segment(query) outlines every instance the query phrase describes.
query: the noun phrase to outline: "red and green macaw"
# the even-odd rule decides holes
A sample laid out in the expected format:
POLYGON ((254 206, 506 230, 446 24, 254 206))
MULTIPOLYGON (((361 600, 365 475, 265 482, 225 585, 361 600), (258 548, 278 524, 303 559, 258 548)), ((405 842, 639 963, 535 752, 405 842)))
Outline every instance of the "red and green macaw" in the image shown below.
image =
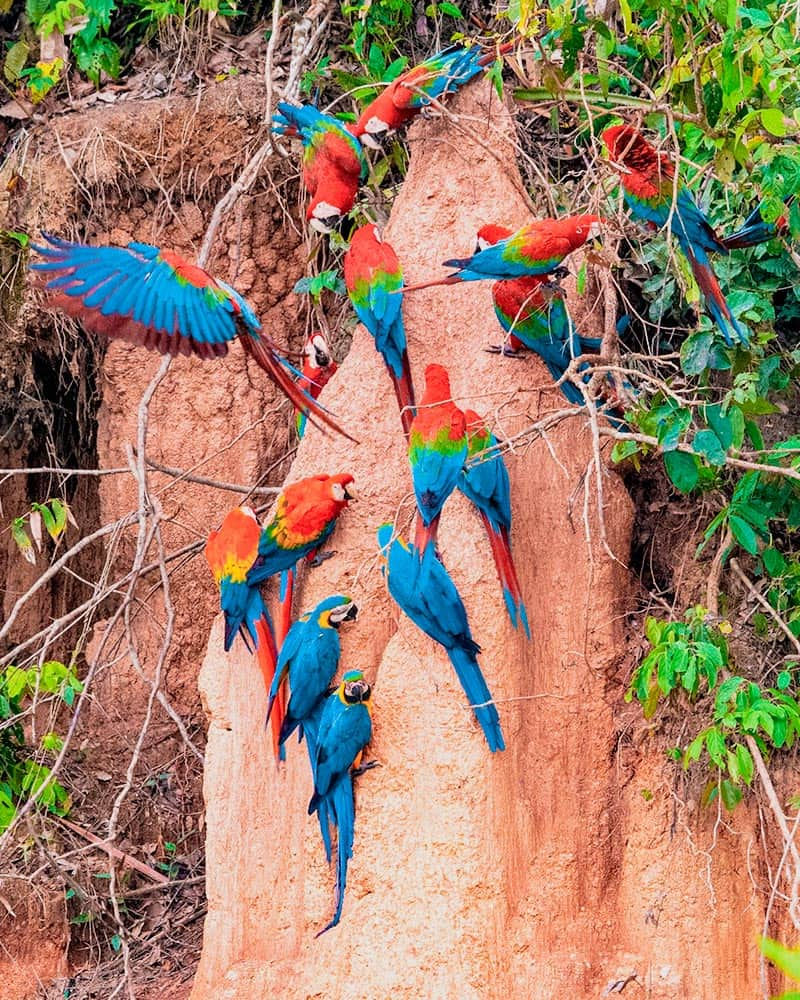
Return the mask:
MULTIPOLYGON (((520 347, 525 347, 541 357, 555 381, 559 382, 574 358, 585 353, 599 353, 601 345, 600 338, 586 338, 577 333, 568 314, 561 290, 550 282, 547 276, 531 276, 495 282, 492 292, 496 316, 508 336, 508 348, 502 347, 503 353, 514 353, 520 347)), ((485 225, 478 231, 478 247, 484 248, 508 237, 510 229, 495 225, 485 225)), ((559 387, 563 394, 572 404, 583 405, 584 399, 578 387, 572 381, 563 381, 559 387)), ((563 268, 557 268, 551 277, 559 277, 563 268)))
POLYGON ((356 496, 353 486, 353 476, 347 472, 334 475, 318 475, 309 477, 287 486, 279 496, 274 517, 261 529, 257 556, 247 574, 246 582, 252 587, 271 576, 294 568, 297 562, 306 556, 316 553, 332 533, 338 516, 356 496))
POLYGON ((448 372, 442 365, 430 364, 425 371, 425 390, 410 429, 408 453, 418 511, 415 539, 416 549, 422 554, 436 539, 441 512, 445 502, 457 485, 467 456, 466 426, 463 412, 453 403, 448 372))
POLYGON ((205 548, 205 555, 220 590, 220 603, 225 619, 224 649, 229 651, 238 632, 250 651, 254 648, 271 705, 275 702, 275 713, 272 718, 272 737, 276 758, 280 758, 280 734, 285 711, 284 688, 276 674, 277 648, 272 622, 258 586, 248 585, 247 574, 257 557, 261 527, 253 510, 248 505, 232 509, 226 516, 219 529, 210 533, 205 548))
POLYGON ((312 197, 307 212, 307 218, 312 228, 322 233, 330 233, 354 205, 360 183, 367 177, 367 165, 359 140, 336 118, 322 113, 311 105, 297 106, 278 101, 278 112, 273 119, 273 131, 279 134, 299 137, 304 147, 302 168, 305 185, 312 197))
MULTIPOLYGON (((727 344, 748 344, 748 338, 729 308, 708 255, 713 252, 726 254, 730 246, 718 236, 686 187, 676 180, 675 167, 669 158, 654 147, 635 129, 627 125, 617 125, 607 129, 601 134, 613 165, 620 173, 624 200, 634 218, 659 228, 669 227, 686 257, 712 317, 722 332, 727 344)), ((747 232, 740 231, 732 236, 732 245, 747 246, 755 235, 755 221, 751 215, 747 232)))
POLYGON ((472 638, 465 607, 456 587, 448 573, 431 548, 422 553, 395 533, 391 523, 384 523, 377 530, 381 567, 390 594, 403 612, 424 632, 443 647, 448 656, 492 752, 505 749, 499 715, 477 660, 480 647, 472 638))
POLYGON ((465 416, 468 440, 468 453, 467 462, 457 486, 477 508, 486 529, 509 617, 515 628, 521 623, 528 638, 530 634, 526 610, 511 552, 510 535, 512 513, 509 476, 496 439, 480 416, 475 411, 467 410, 465 416))
POLYGON ((396 253, 373 223, 357 228, 351 239, 350 247, 344 257, 344 277, 349 296, 358 317, 375 340, 375 346, 386 364, 398 402, 404 433, 408 437, 415 410, 414 392, 407 350, 406 336, 402 316, 402 271, 396 253))
MULTIPOLYGON (((338 366, 332 355, 325 338, 320 332, 312 332, 308 337, 303 349, 303 366, 298 383, 299 387, 311 397, 316 400, 324 387, 330 380, 337 370, 338 366)), ((298 438, 302 438, 306 429, 307 417, 305 412, 299 409, 296 413, 296 426, 298 438)))
POLYGON ((80 320, 89 331, 135 343, 170 356, 194 354, 206 360, 226 355, 229 342, 237 337, 245 350, 298 410, 344 434, 331 415, 293 381, 294 368, 280 355, 271 339, 263 333, 260 323, 248 302, 234 289, 173 252, 142 243, 131 243, 126 247, 84 245, 42 233, 49 246, 33 246, 43 259, 30 267, 47 278, 43 288, 49 293, 48 304, 80 320))
MULTIPOLYGON (((279 735, 279 743, 281 747, 296 728, 300 736, 305 739, 313 776, 315 776, 318 733, 325 702, 330 692, 330 687, 338 668, 341 652, 339 628, 344 623, 356 620, 358 608, 349 596, 333 595, 318 603, 314 610, 301 616, 291 627, 281 647, 271 687, 267 715, 269 720, 274 705, 280 696, 282 683, 288 678, 290 693, 279 735)), ((331 845, 326 811, 322 809, 319 814, 321 831, 327 859, 331 859, 331 845)))
POLYGON ((363 751, 372 736, 371 705, 371 689, 360 670, 348 671, 334 693, 326 700, 319 725, 314 773, 314 792, 308 807, 309 815, 316 811, 320 812, 320 823, 332 821, 337 829, 337 868, 334 915, 331 920, 316 936, 318 937, 339 923, 345 892, 348 862, 353 853, 355 808, 351 769, 358 769, 363 751))
POLYGON ((381 149, 386 138, 410 121, 434 101, 454 92, 475 77, 498 56, 513 49, 515 42, 511 41, 489 52, 476 45, 470 48, 452 46, 439 52, 403 73, 394 80, 366 107, 350 130, 367 147, 381 149))
POLYGON ((492 279, 497 280, 546 275, 553 273, 567 256, 601 233, 601 219, 598 215, 587 214, 556 219, 549 218, 529 223, 509 236, 479 250, 470 257, 445 261, 443 266, 458 268, 458 271, 443 278, 403 287, 405 292, 442 285, 449 285, 468 281, 492 279))

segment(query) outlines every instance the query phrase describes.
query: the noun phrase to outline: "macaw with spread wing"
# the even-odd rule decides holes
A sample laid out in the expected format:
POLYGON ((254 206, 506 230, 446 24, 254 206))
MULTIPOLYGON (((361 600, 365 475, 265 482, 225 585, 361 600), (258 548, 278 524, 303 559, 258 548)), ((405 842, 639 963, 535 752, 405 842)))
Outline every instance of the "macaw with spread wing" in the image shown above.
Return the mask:
POLYGON ((295 368, 279 354, 272 340, 265 334, 250 304, 232 287, 172 251, 141 243, 131 243, 126 247, 85 245, 42 233, 49 246, 33 246, 43 259, 31 265, 31 269, 42 275, 49 305, 81 321, 86 329, 116 339, 122 339, 166 355, 194 355, 206 359, 226 356, 229 342, 237 337, 245 350, 292 403, 296 409, 344 434, 332 416, 294 382, 295 368))
POLYGON ((430 364, 425 371, 425 390, 410 428, 408 454, 418 511, 415 545, 421 555, 431 543, 435 543, 442 509, 447 499, 456 487, 467 456, 467 440, 464 413, 453 403, 448 372, 442 365, 430 364))
POLYGON ((241 635, 250 651, 254 648, 271 705, 275 701, 275 713, 272 719, 272 738, 276 757, 280 758, 280 734, 285 710, 284 691, 276 674, 277 649, 272 622, 258 586, 247 585, 246 577, 257 556, 261 527, 253 510, 248 505, 232 509, 226 516, 219 529, 210 533, 205 548, 205 555, 220 591, 220 603, 225 619, 224 650, 229 651, 237 634, 241 635))
POLYGON ((307 218, 312 228, 324 234, 330 233, 342 219, 353 208, 360 184, 366 177, 368 168, 359 140, 336 118, 321 112, 311 105, 297 106, 278 101, 278 111, 273 119, 273 131, 282 135, 299 137, 304 147, 302 169, 305 184, 312 198, 307 210, 307 218))
POLYGON ((468 459, 457 486, 477 508, 488 536, 509 617, 515 628, 522 625, 528 638, 530 634, 526 611, 511 551, 510 539, 511 517, 510 481, 504 460, 498 449, 498 442, 481 417, 471 409, 465 412, 468 440, 468 459))
POLYGON ((344 257, 344 276, 348 294, 358 317, 374 339, 376 348, 384 360, 392 382, 400 411, 404 434, 408 437, 415 410, 415 401, 402 314, 402 294, 391 294, 402 290, 403 278, 399 261, 394 250, 374 224, 370 223, 359 228, 352 236, 350 246, 344 257))
POLYGON ((381 568, 390 594, 403 612, 426 634, 443 647, 448 656, 492 752, 506 749, 497 710, 477 660, 480 647, 472 638, 465 607, 456 587, 442 563, 437 558, 431 547, 421 554, 400 536, 395 534, 392 523, 384 523, 378 528, 381 568))
POLYGON ((337 865, 334 914, 331 920, 315 937, 318 937, 339 923, 345 894, 348 863, 353 854, 355 808, 351 769, 358 769, 363 751, 372 737, 371 706, 371 689, 362 672, 356 670, 345 673, 342 681, 334 693, 326 700, 319 725, 314 773, 314 792, 308 807, 309 815, 316 811, 320 813, 320 823, 332 821, 337 829, 337 865))
POLYGON ((476 280, 503 280, 515 278, 548 275, 555 271, 569 254, 600 235, 602 221, 598 215, 586 214, 555 219, 551 218, 532 221, 505 238, 484 247, 467 258, 453 259, 444 262, 443 266, 457 268, 458 271, 445 277, 404 287, 403 292, 476 280))
MULTIPOLYGON (((677 179, 674 165, 669 158, 654 147, 635 129, 627 125, 617 125, 607 129, 601 134, 613 165, 620 173, 624 200, 633 217, 658 228, 668 226, 688 261, 709 312, 721 331, 728 345, 748 344, 748 337, 731 312, 709 258, 710 253, 728 254, 729 246, 715 232, 688 189, 677 179)), ((755 221, 751 215, 748 233, 731 235, 732 245, 747 246, 756 233, 755 221)))

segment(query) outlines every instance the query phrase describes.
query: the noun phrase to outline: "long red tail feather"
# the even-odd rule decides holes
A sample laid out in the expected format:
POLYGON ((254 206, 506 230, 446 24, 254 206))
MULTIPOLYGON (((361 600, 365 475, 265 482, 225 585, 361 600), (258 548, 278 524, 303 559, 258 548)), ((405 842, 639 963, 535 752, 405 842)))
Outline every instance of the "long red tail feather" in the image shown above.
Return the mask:
POLYGON ((393 294, 402 293, 419 290, 427 288, 445 285, 450 285, 462 282, 463 278, 457 274, 450 274, 444 278, 408 285, 406 285, 388 294, 393 294))
POLYGON ((417 515, 415 529, 415 539, 414 543, 418 558, 421 558, 427 546, 431 544, 435 545, 437 537, 439 523, 441 515, 436 516, 429 525, 426 525, 419 513, 417 515))
POLYGON ((247 332, 239 332, 239 338, 247 354, 252 357, 290 401, 297 410, 306 412, 310 421, 318 426, 322 423, 355 443, 359 442, 343 430, 333 417, 317 402, 307 396, 277 359, 274 351, 263 337, 257 340, 247 332))
MULTIPOLYGON (((265 684, 267 695, 269 695, 277 663, 277 650, 274 637, 266 620, 263 616, 255 624, 258 644, 256 652, 257 661, 265 684)), ((282 684, 273 705, 270 720, 273 749, 276 759, 280 757, 279 737, 283 720, 285 715, 285 685, 282 684)))
POLYGON ((415 397, 408 356, 404 351, 402 360, 403 364, 403 374, 398 379, 387 365, 392 382, 400 411, 400 416, 405 438, 409 438, 411 426, 416 410, 415 397))

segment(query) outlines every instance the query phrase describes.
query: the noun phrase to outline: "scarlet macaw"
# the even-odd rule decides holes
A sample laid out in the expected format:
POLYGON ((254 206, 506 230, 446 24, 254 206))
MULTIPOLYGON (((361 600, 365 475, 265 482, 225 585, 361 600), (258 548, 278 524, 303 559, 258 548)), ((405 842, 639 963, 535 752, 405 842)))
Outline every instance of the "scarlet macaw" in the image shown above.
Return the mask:
POLYGON ((314 793, 309 803, 308 814, 319 811, 321 824, 330 818, 337 828, 337 869, 334 917, 316 936, 318 937, 339 923, 345 894, 348 861, 352 857, 354 838, 354 802, 351 768, 358 768, 363 750, 370 740, 372 733, 371 710, 371 689, 362 672, 356 670, 345 673, 342 681, 334 693, 326 700, 319 726, 314 775, 314 793))
POLYGON ((442 266, 458 268, 458 271, 443 278, 403 287, 404 292, 442 285, 448 285, 468 281, 492 279, 496 280, 552 274, 568 254, 580 248, 587 241, 600 235, 602 221, 599 216, 589 214, 555 219, 535 220, 505 238, 478 251, 468 258, 446 260, 442 266))
POLYGON ((130 243, 127 247, 93 246, 71 242, 42 233, 49 246, 33 246, 44 259, 31 265, 31 269, 50 276, 43 287, 49 292, 49 304, 80 320, 89 331, 125 340, 171 356, 194 354, 204 359, 226 356, 229 342, 235 338, 297 409, 344 433, 331 416, 293 381, 294 368, 280 355, 271 339, 262 332, 262 327, 249 303, 234 289, 173 252, 142 243, 130 243))
POLYGON ((442 365, 430 364, 425 371, 425 390, 410 429, 408 453, 418 510, 417 527, 415 538, 416 549, 422 554, 431 542, 435 543, 441 511, 447 499, 456 487, 467 456, 466 426, 463 412, 453 403, 448 372, 442 365))
POLYGON ((338 515, 356 496, 352 486, 353 476, 348 473, 340 473, 332 476, 320 475, 309 477, 287 486, 278 497, 276 511, 271 521, 262 528, 258 545, 258 554, 246 578, 248 585, 253 586, 274 575, 293 568, 301 558, 317 551, 332 533, 338 515))
POLYGON ((256 559, 261 528, 256 515, 249 506, 233 508, 226 516, 219 529, 210 533, 205 548, 205 555, 220 590, 220 603, 225 619, 224 647, 226 652, 230 650, 237 633, 241 635, 249 650, 255 649, 267 693, 272 695, 273 685, 275 689, 269 703, 278 702, 272 721, 272 738, 276 757, 280 757, 279 740, 285 709, 283 688, 275 673, 277 656, 276 644, 272 622, 258 587, 246 583, 247 574, 256 559))
POLYGON ((312 228, 324 234, 332 231, 339 222, 353 207, 360 183, 366 178, 367 165, 360 142, 338 119, 320 112, 311 105, 297 106, 278 101, 278 112, 273 119, 273 132, 299 137, 303 145, 303 179, 312 198, 307 211, 307 218, 312 228))
MULTIPOLYGON (((676 180, 675 167, 668 157, 653 147, 639 132, 627 125, 617 125, 604 130, 602 137, 614 167, 620 171, 624 200, 634 218, 644 221, 658 228, 669 226, 688 261, 712 317, 722 332, 727 344, 732 345, 739 342, 747 346, 748 338, 730 310, 708 256, 712 252, 727 254, 729 246, 718 236, 686 187, 676 180)), ((732 245, 747 246, 753 230, 748 235, 732 234, 732 245)))
MULTIPOLYGON (((303 349, 303 366, 298 385, 315 400, 319 397, 322 389, 337 371, 338 366, 332 355, 324 336, 319 332, 312 332, 307 339, 303 349)), ((298 438, 302 438, 306 429, 307 418, 305 413, 299 410, 296 414, 296 426, 298 438)))
POLYGON ((448 656, 492 752, 506 749, 497 710, 477 660, 480 647, 472 638, 465 608, 457 589, 448 573, 431 548, 422 554, 400 536, 394 536, 392 523, 384 523, 377 530, 381 567, 390 594, 403 612, 424 632, 443 647, 448 656))
POLYGON ((402 426, 407 439, 415 411, 415 402, 402 315, 402 294, 390 294, 402 289, 403 280, 401 268, 396 253, 373 223, 361 227, 353 234, 349 248, 344 257, 344 277, 349 296, 358 317, 373 337, 378 351, 386 364, 400 409, 402 426))
POLYGON ((465 416, 468 440, 468 459, 457 486, 477 508, 487 533, 509 616, 515 628, 521 623, 529 640, 530 633, 525 606, 511 553, 510 539, 511 519, 510 481, 504 461, 497 447, 497 440, 477 413, 467 409, 465 416))

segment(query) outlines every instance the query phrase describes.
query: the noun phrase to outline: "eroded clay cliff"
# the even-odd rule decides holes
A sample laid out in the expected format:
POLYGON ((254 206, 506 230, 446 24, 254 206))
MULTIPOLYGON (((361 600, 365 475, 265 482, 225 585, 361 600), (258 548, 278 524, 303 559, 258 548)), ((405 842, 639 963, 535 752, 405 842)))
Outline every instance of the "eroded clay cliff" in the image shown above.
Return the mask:
MULTIPOLYGON (((633 585, 627 566, 632 509, 619 478, 602 466, 602 514, 587 418, 578 415, 508 455, 515 514, 513 543, 534 635, 530 644, 508 625, 480 522, 460 495, 448 501, 440 533, 442 555, 465 600, 474 634, 483 646, 482 666, 499 707, 508 750, 489 755, 444 654, 399 613, 384 591, 376 560, 375 527, 389 517, 407 531, 411 510, 409 473, 389 382, 367 333, 360 327, 345 362, 321 398, 361 440, 358 446, 313 432, 306 437, 287 478, 340 469, 353 472, 362 498, 343 515, 331 542, 338 555, 302 578, 297 608, 307 609, 328 592, 348 591, 361 607, 360 621, 343 635, 343 667, 362 667, 374 685, 375 734, 370 752, 382 765, 358 780, 356 842, 341 926, 314 940, 332 906, 332 873, 323 862, 316 823, 305 814, 311 785, 304 750, 291 746, 287 765, 278 770, 270 758, 258 676, 241 650, 225 658, 219 620, 212 633, 200 680, 210 721, 205 782, 209 913, 193 1000, 249 1000, 254 997, 407 998, 593 997, 630 975, 654 998, 745 997, 757 979, 753 942, 759 915, 741 873, 752 832, 744 809, 736 818, 736 832, 717 844, 712 883, 682 821, 675 826, 668 793, 645 802, 640 789, 667 786, 661 758, 644 744, 632 769, 619 766, 617 713, 624 689, 614 676, 624 647, 625 615, 632 608, 633 585), (701 949, 689 926, 708 928, 701 949)), ((516 172, 509 118, 488 86, 476 85, 452 102, 456 120, 420 122, 410 131, 411 165, 386 231, 411 282, 438 273, 441 260, 471 252, 477 227, 488 220, 515 226, 530 217, 516 172)), ((499 338, 487 282, 408 294, 404 312, 414 376, 433 360, 449 366, 456 400, 488 415, 506 439, 564 402, 537 359, 503 360, 483 350, 499 338)), ((603 333, 602 297, 569 297, 579 328, 603 333)))

